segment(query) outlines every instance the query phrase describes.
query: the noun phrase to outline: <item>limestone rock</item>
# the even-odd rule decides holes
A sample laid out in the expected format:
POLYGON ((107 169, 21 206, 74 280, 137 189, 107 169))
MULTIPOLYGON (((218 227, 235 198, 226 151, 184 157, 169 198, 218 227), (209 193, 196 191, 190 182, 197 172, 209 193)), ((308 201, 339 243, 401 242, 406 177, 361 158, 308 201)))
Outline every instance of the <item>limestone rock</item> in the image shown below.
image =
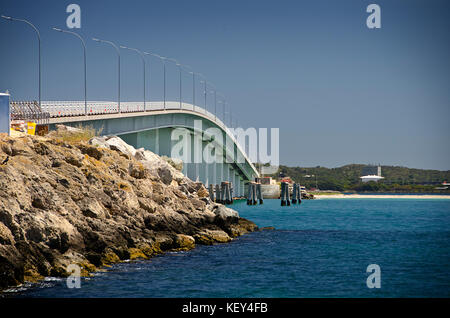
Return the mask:
POLYGON ((146 258, 165 251, 192 249, 197 244, 208 244, 228 242, 231 238, 256 229, 254 224, 239 218, 237 212, 222 205, 211 203, 203 185, 192 181, 181 173, 181 168, 174 160, 175 166, 150 151, 143 149, 136 150, 116 136, 94 137, 88 142, 81 140, 68 142, 51 134, 45 137, 33 136, 9 137, 4 133, 0 138, 0 159, 9 156, 8 164, 0 166, 0 289, 19 284, 27 280, 35 281, 49 275, 60 276, 68 275, 66 269, 69 264, 79 264, 82 268, 82 274, 87 276, 98 267, 127 259, 146 258))
POLYGON ((105 138, 106 137, 96 137, 98 136, 91 138, 88 142, 89 144, 98 148, 110 149, 110 145, 107 142, 105 138))
POLYGON ((213 230, 205 229, 207 230, 198 233, 194 235, 194 236, 196 243, 204 245, 211 245, 215 243, 225 243, 231 241, 231 239, 229 235, 225 232, 221 230, 213 230))
POLYGON ((13 245, 15 242, 14 238, 9 228, 7 227, 2 223, 0 223, 0 244, 7 245, 13 245))
POLYGON ((175 249, 183 250, 187 250, 191 249, 195 247, 195 240, 192 236, 181 234, 177 234, 176 237, 174 244, 175 244, 175 249))
POLYGON ((216 204, 213 209, 213 211, 216 216, 216 218, 222 221, 230 222, 235 221, 239 218, 239 213, 234 210, 223 205, 216 204))
POLYGON ((106 216, 104 209, 97 200, 90 198, 84 198, 84 199, 77 203, 77 204, 80 208, 81 211, 84 216, 92 218, 105 218, 106 216))
POLYGON ((116 136, 113 137, 106 140, 106 144, 108 144, 111 150, 115 150, 120 152, 128 156, 129 157, 134 157, 136 150, 133 146, 129 145, 126 143, 120 138, 116 136))
POLYGON ((165 161, 161 159, 161 157, 157 155, 150 151, 146 150, 138 149, 135 154, 135 158, 141 162, 151 173, 160 177, 163 182, 167 185, 171 183, 173 179, 178 182, 180 182, 186 177, 182 173, 173 167, 165 161))
POLYGON ((204 197, 209 197, 209 193, 207 189, 203 186, 197 191, 197 194, 198 196, 203 198, 204 197))

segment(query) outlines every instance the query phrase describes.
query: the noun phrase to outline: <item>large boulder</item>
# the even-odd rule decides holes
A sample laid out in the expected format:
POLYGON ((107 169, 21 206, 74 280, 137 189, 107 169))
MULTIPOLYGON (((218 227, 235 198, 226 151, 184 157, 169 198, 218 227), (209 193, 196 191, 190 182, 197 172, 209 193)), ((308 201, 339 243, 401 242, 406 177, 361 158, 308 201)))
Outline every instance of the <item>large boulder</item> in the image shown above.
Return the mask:
POLYGON ((126 155, 130 158, 135 156, 136 152, 136 150, 133 146, 129 145, 119 137, 115 136, 109 138, 105 136, 106 142, 106 144, 108 144, 111 150, 115 150, 120 152, 126 155))
POLYGON ((203 245, 211 245, 215 243, 225 243, 231 241, 231 239, 229 235, 225 232, 221 230, 213 230, 207 229, 205 230, 200 232, 194 235, 194 240, 195 238, 196 243, 203 245))
POLYGON ((148 150, 138 149, 135 154, 135 158, 141 162, 153 175, 158 175, 164 184, 171 184, 172 180, 174 180, 179 183, 183 181, 185 177, 181 172, 176 169, 156 154, 148 150))
POLYGON ((177 234, 175 239, 174 242, 174 248, 178 250, 189 250, 195 247, 195 239, 191 236, 183 234, 177 234))
POLYGON ((106 138, 105 137, 101 137, 97 136, 92 138, 91 138, 88 143, 96 147, 101 148, 110 149, 110 145, 107 142, 106 138))
POLYGON ((219 220, 227 222, 231 222, 239 220, 239 216, 238 212, 223 205, 216 204, 213 208, 213 211, 215 215, 217 220, 219 220))

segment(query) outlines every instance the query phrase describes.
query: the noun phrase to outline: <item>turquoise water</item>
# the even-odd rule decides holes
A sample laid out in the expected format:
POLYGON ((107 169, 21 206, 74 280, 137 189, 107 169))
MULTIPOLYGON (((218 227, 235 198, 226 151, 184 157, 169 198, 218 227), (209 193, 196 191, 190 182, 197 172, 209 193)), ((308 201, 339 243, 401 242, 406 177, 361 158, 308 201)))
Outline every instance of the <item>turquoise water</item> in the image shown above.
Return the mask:
POLYGON ((149 260, 117 264, 107 272, 98 273, 92 278, 82 280, 80 289, 68 289, 64 280, 53 280, 42 283, 14 295, 22 297, 450 297, 450 277, 448 267, 450 263, 450 200, 404 199, 325 199, 305 201, 300 205, 281 208, 279 200, 266 200, 262 206, 248 206, 242 201, 232 205, 242 216, 252 220, 260 226, 273 226, 277 229, 253 233, 241 237, 228 244, 209 246, 200 246, 189 252, 169 253, 149 260), (379 264, 381 271, 381 289, 369 289, 366 285, 368 264, 379 264))

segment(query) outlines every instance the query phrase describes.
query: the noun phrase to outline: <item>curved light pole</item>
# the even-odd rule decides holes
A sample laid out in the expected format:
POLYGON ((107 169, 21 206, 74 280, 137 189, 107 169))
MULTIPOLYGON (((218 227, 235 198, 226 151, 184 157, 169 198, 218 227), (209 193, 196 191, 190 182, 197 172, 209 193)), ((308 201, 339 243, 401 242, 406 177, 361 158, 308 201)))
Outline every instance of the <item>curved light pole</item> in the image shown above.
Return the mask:
POLYGON ((150 55, 156 57, 160 59, 163 65, 163 92, 164 106, 164 110, 166 110, 166 64, 165 62, 167 58, 151 52, 141 52, 146 55, 150 55))
POLYGON ((141 56, 143 63, 143 79, 144 97, 144 111, 146 111, 146 69, 146 64, 145 60, 144 55, 141 51, 135 48, 125 47, 127 46, 120 45, 120 48, 125 49, 131 50, 136 52, 141 56))
POLYGON ((208 85, 212 87, 212 91, 210 92, 213 92, 214 96, 214 111, 216 115, 217 109, 217 90, 215 86, 211 82, 207 82, 208 85))
POLYGON ((122 112, 121 111, 120 104, 120 51, 118 47, 113 42, 96 38, 92 38, 92 40, 101 43, 105 43, 111 45, 116 50, 118 57, 118 113, 122 112))
MULTIPOLYGON (((224 95, 220 93, 217 94, 221 97, 222 97, 222 102, 219 102, 223 104, 223 121, 225 125, 225 108, 224 108, 226 103, 226 99, 224 95)), ((217 111, 217 109, 215 110, 217 111)), ((215 113, 217 114, 217 112, 215 113)))
POLYGON ((202 84, 204 84, 204 92, 203 90, 204 96, 204 109, 206 114, 207 108, 207 82, 206 78, 203 74, 199 73, 198 74, 202 79, 203 77, 203 82, 201 79, 200 82, 202 84))
POLYGON ((195 94, 196 96, 195 91, 196 93, 195 86, 195 72, 191 71, 190 73, 192 74, 193 86, 193 111, 195 111, 195 94))
POLYGON ((214 96, 214 111, 216 115, 217 109, 217 91, 214 85, 211 84, 212 88, 213 86, 214 96))
POLYGON ((85 115, 87 115, 87 77, 86 72, 87 74, 86 57, 86 47, 85 42, 82 37, 78 34, 74 32, 60 29, 58 28, 51 28, 56 31, 73 35, 79 38, 80 39, 83 46, 84 60, 84 89, 85 109, 85 115))
POLYGON ((222 104, 223 112, 222 124, 226 127, 225 118, 224 119, 225 115, 225 106, 226 102, 223 98, 223 100, 219 100, 218 103, 218 104, 222 104))
POLYGON ((39 106, 41 106, 41 44, 40 33, 36 27, 30 22, 24 19, 20 19, 7 16, 1 15, 2 18, 10 21, 14 21, 23 22, 27 24, 33 28, 37 35, 38 39, 38 60, 39 58, 38 65, 38 73, 39 79, 38 77, 39 93, 38 91, 39 99, 39 106))
POLYGON ((172 58, 167 58, 167 60, 174 62, 179 69, 179 97, 180 109, 182 109, 182 81, 181 64, 176 60, 172 58))
POLYGON ((187 73, 192 75, 193 91, 193 109, 191 110, 195 111, 195 73, 192 68, 188 65, 181 65, 184 67, 190 69, 185 71, 187 72, 187 73))
POLYGON ((226 111, 225 111, 227 103, 225 99, 223 102, 223 122, 226 127, 226 111))

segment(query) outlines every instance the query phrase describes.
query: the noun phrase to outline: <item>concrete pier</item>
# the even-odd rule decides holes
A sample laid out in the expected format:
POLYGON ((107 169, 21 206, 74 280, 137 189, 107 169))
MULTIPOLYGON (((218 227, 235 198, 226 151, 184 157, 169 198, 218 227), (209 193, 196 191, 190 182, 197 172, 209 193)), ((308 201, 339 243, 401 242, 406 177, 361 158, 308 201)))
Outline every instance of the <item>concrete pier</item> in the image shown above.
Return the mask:
POLYGON ((233 202, 232 196, 231 183, 226 181, 223 181, 221 184, 221 203, 228 204, 232 204, 233 202))
POLYGON ((248 186, 247 205, 252 205, 256 204, 255 194, 256 194, 254 190, 255 184, 252 182, 251 181, 248 185, 248 186))
POLYGON ((286 182, 281 182, 281 206, 290 206, 290 197, 289 184, 286 182))
POLYGON ((248 185, 247 205, 256 205, 259 200, 259 204, 263 204, 263 198, 261 188, 261 184, 253 182, 251 182, 248 185))
POLYGON ((222 201, 221 188, 219 184, 216 184, 215 187, 215 202, 218 203, 222 203, 222 201))
POLYGON ((263 204, 263 198, 261 189, 261 185, 262 184, 258 183, 256 185, 256 197, 259 202, 259 204, 263 204))
POLYGON ((300 185, 298 184, 294 184, 293 186, 292 203, 294 204, 299 203, 297 204, 301 204, 301 192, 300 185))

